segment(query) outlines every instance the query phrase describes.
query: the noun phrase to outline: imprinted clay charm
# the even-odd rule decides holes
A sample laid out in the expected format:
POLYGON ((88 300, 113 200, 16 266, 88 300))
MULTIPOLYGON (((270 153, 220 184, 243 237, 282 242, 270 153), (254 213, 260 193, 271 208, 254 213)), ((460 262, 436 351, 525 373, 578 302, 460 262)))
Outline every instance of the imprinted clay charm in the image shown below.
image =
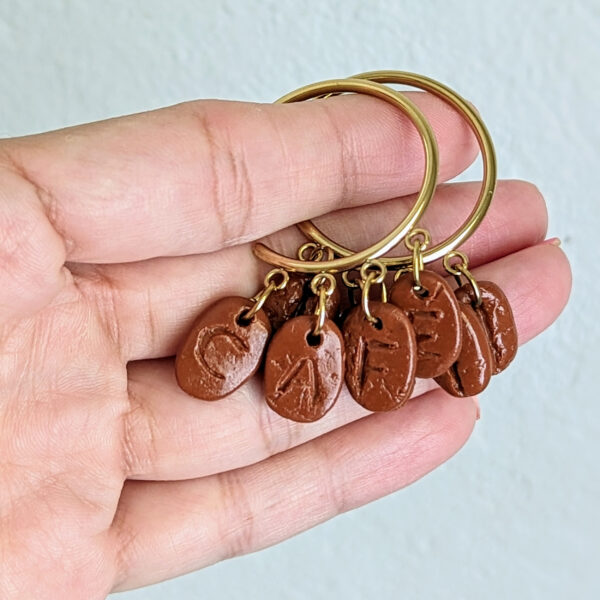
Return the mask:
POLYGON ((223 397, 235 390, 251 377, 260 366, 265 346, 271 333, 270 323, 264 312, 260 309, 249 322, 244 322, 240 317, 254 304, 250 300, 240 297, 227 297, 218 301, 201 314, 196 321, 176 359, 175 365, 177 382, 184 391, 191 395, 204 400, 215 400, 223 397))
POLYGON ((462 326, 458 302, 451 288, 443 278, 434 272, 426 270, 420 273, 421 283, 424 291, 415 291, 412 273, 408 272, 401 274, 391 290, 390 302, 402 309, 410 320, 415 331, 417 344, 417 359, 416 376, 420 378, 430 378, 439 376, 447 370, 457 359, 460 351, 462 326))
POLYGON ((346 349, 346 359, 345 380, 350 393, 357 402, 367 409, 373 411, 389 411, 400 407, 409 399, 414 387, 417 358, 415 333, 409 320, 402 310, 395 306, 387 303, 371 301, 369 307, 372 316, 379 320, 375 323, 369 322, 361 306, 354 307, 344 321, 343 332, 346 349))
POLYGON ((266 400, 270 407, 281 416, 299 422, 311 422, 320 419, 331 409, 340 392, 343 379, 344 345, 341 333, 332 320, 326 319, 320 335, 312 336, 317 318, 313 315, 294 317, 285 323, 276 333, 270 343, 266 356, 264 374, 266 400))
POLYGON ((511 307, 505 294, 495 283, 487 281, 478 282, 482 299, 482 303, 479 307, 475 306, 475 296, 472 286, 467 283, 456 290, 456 296, 460 302, 473 305, 475 312, 481 320, 488 335, 494 359, 494 369, 493 374, 497 374, 504 370, 515 357, 518 347, 518 334, 511 307))
POLYGON ((494 362, 487 334, 480 320, 471 306, 461 302, 460 307, 463 326, 462 335, 462 346, 460 354, 456 362, 443 374, 434 379, 446 392, 454 396, 461 397, 473 396, 482 392, 487 386, 491 378, 494 362))

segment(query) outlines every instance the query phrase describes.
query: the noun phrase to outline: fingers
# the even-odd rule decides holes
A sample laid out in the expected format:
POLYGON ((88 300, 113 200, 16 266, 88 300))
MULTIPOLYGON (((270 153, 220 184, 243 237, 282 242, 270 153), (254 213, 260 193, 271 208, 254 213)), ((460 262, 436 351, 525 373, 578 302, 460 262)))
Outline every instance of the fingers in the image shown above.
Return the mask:
POLYGON ((179 482, 128 482, 124 489, 114 525, 115 542, 119 546, 118 559, 121 575, 116 590, 145 585, 184 573, 230 557, 254 551, 276 543, 339 514, 369 502, 405 486, 421 477, 452 456, 466 441, 475 423, 476 407, 471 399, 455 399, 438 389, 410 403, 400 411, 370 416, 332 432, 314 441, 252 466, 205 478, 179 482))
MULTIPOLYGON (((180 479, 198 477, 244 466, 303 443, 368 414, 352 400, 345 389, 334 407, 323 419, 311 424, 298 424, 279 417, 265 403, 262 388, 257 377, 226 398, 215 402, 204 402, 190 397, 176 386, 171 360, 138 362, 129 366, 131 410, 126 421, 123 458, 128 477, 144 479, 180 479)), ((568 262, 560 249, 551 245, 542 244, 505 257, 474 270, 475 277, 494 281, 505 291, 513 309, 521 343, 525 343, 552 323, 566 304, 571 282, 568 262)), ((433 387, 431 381, 418 380, 415 396, 433 387)))
MULTIPOLYGON (((100 263, 126 262, 155 257, 208 252, 262 236, 302 220, 345 206, 374 202, 418 191, 422 177, 424 162, 421 142, 412 123, 397 109, 384 101, 362 95, 353 95, 283 106, 215 101, 192 102, 160 110, 24 138, 0 141, 0 156, 6 156, 5 166, 23 180, 24 195, 15 197, 17 201, 36 193, 65 239, 69 261, 100 263)), ((423 93, 410 94, 433 125, 440 148, 440 180, 451 178, 469 165, 477 152, 474 137, 459 115, 439 99, 423 93)))
POLYGON ((0 323, 5 323, 8 319, 25 317, 33 314, 48 304, 63 288, 70 275, 64 267, 65 247, 62 239, 50 222, 44 205, 29 184, 16 174, 0 167, 0 323))
MULTIPOLYGON (((117 321, 120 343, 125 359, 132 360, 172 355, 191 322, 208 304, 225 295, 252 296, 260 285, 258 270, 264 268, 252 254, 250 244, 213 254, 173 259, 153 260, 145 263, 79 268, 78 272, 85 276, 78 288, 86 290, 94 307, 106 307, 108 322, 117 321)), ((547 219, 545 204, 537 189, 528 183, 516 181, 499 182, 495 200, 480 228, 464 247, 474 267, 541 241, 546 233, 547 219)), ((364 247, 388 231, 391 223, 399 220, 411 199, 400 199, 373 206, 346 210, 326 217, 322 227, 335 239, 355 248, 364 247)), ((470 211, 479 188, 478 184, 463 183, 444 185, 440 189, 423 225, 431 231, 434 241, 443 239, 458 226, 470 211)), ((269 244, 289 255, 305 240, 293 227, 270 238, 269 244)))

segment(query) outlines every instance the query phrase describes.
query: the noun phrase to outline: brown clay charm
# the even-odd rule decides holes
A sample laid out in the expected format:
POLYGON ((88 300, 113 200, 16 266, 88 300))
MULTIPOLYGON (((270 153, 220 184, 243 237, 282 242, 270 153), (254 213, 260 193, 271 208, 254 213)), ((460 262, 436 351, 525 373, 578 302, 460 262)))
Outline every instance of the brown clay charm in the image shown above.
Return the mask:
POLYGON ((478 307, 475 306, 475 296, 472 286, 467 283, 456 290, 456 296, 460 302, 473 305, 475 312, 483 324, 488 336, 494 359, 494 367, 493 374, 499 373, 505 369, 515 357, 518 347, 518 334, 512 311, 508 300, 503 292, 495 283, 487 281, 478 282, 483 303, 478 307))
POLYGON ((425 270, 420 273, 421 282, 424 292, 415 291, 412 273, 408 272, 401 274, 391 291, 390 302, 402 309, 410 320, 416 333, 417 349, 417 359, 416 376, 420 378, 430 378, 440 376, 457 360, 461 346, 461 333, 462 329, 459 305, 451 288, 443 278, 434 272, 425 270))
POLYGON ((319 337, 311 335, 317 321, 315 316, 306 315, 294 318, 286 322, 274 336, 267 351, 264 374, 266 400, 270 407, 281 416, 299 422, 310 422, 318 420, 328 412, 335 402, 340 392, 343 380, 344 346, 342 336, 336 325, 327 318, 319 337))
POLYGON ((471 306, 462 302, 460 306, 462 321, 462 346, 460 354, 456 362, 443 374, 434 379, 445 391, 454 396, 461 397, 473 396, 482 392, 487 386, 491 378, 494 362, 487 334, 480 320, 471 306))
MULTIPOLYGON (((333 320, 337 318, 339 312, 341 301, 340 285, 336 285, 331 295, 326 297, 325 310, 327 318, 333 320)), ((316 310, 318 302, 318 295, 310 294, 306 302, 303 312, 306 315, 313 315, 316 310)))
POLYGON ((409 399, 414 387, 417 359, 415 334, 410 322, 402 310, 395 306, 387 303, 371 301, 369 305, 372 316, 379 320, 375 323, 369 322, 361 306, 354 307, 344 321, 343 333, 346 349, 345 381, 353 398, 366 409, 373 411, 389 411, 400 407, 409 399))
POLYGON ((270 324, 264 312, 260 309, 248 324, 240 319, 244 312, 253 305, 252 301, 241 297, 227 297, 218 301, 201 314, 196 321, 176 359, 175 365, 177 382, 184 391, 191 395, 204 400, 214 400, 224 397, 240 386, 254 374, 260 365, 264 349, 271 332, 270 324))
POLYGON ((311 279, 307 275, 296 273, 289 273, 289 279, 286 286, 282 289, 276 290, 272 292, 264 303, 263 308, 271 324, 273 331, 277 330, 283 323, 296 315, 304 299, 306 290, 306 284, 311 279))

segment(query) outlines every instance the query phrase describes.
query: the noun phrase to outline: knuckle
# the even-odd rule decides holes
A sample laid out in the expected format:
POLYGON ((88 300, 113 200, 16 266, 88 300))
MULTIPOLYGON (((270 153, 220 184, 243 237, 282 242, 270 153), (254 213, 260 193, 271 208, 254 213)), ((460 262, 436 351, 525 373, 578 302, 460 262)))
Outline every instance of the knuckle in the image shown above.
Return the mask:
POLYGON ((209 165, 207 176, 209 183, 209 193, 215 218, 219 225, 220 231, 218 243, 223 246, 238 244, 246 240, 248 232, 252 230, 251 212, 255 202, 253 183, 243 142, 234 141, 245 137, 236 132, 237 125, 213 103, 203 103, 200 107, 196 107, 193 112, 200 131, 200 136, 204 145, 203 154, 209 159, 201 162, 209 165))

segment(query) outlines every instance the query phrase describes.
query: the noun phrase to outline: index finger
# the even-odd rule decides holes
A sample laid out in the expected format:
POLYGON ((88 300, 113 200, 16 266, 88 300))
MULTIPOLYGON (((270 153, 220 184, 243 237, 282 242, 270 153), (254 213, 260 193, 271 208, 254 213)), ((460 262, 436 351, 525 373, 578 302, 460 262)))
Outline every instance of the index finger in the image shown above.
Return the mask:
MULTIPOLYGON (((47 133, 0 142, 0 154, 6 167, 20 175, 22 197, 39 199, 57 231, 64 237, 68 261, 109 263, 134 261, 154 257, 201 253, 256 239, 289 225, 346 206, 370 203, 418 191, 424 167, 422 144, 414 126, 397 108, 377 99, 361 95, 350 95, 324 100, 285 105, 266 105, 220 101, 197 101, 145 113, 47 133)), ((419 91, 410 95, 432 124, 440 147, 440 180, 451 178, 469 165, 477 152, 474 138, 459 116, 441 100, 419 91)))

